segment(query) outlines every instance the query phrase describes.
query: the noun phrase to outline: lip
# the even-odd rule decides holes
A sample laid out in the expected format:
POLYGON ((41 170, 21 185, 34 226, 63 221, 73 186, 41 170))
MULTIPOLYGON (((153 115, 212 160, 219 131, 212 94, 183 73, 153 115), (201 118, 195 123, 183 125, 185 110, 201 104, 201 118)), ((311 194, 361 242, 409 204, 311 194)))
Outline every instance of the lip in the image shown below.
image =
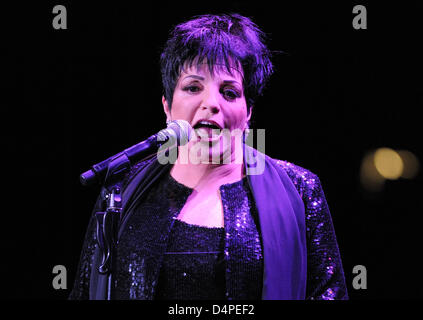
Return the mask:
MULTIPOLYGON (((219 141, 222 135, 223 131, 223 129, 221 125, 215 121, 210 119, 208 119, 202 118, 204 119, 200 119, 191 127, 195 128, 195 126, 202 121, 206 121, 218 127, 218 129, 212 129, 215 130, 220 130, 220 132, 218 136, 210 137, 207 138, 207 137, 197 135, 198 142, 199 141, 207 143, 211 142, 215 142, 219 141)), ((197 129, 194 129, 194 130, 195 131, 197 129)))
POLYGON ((199 119, 192 127, 192 128, 196 128, 195 127, 198 123, 202 121, 206 121, 211 123, 216 126, 221 130, 224 128, 221 125, 215 121, 211 119, 207 119, 203 118, 204 119, 199 119))

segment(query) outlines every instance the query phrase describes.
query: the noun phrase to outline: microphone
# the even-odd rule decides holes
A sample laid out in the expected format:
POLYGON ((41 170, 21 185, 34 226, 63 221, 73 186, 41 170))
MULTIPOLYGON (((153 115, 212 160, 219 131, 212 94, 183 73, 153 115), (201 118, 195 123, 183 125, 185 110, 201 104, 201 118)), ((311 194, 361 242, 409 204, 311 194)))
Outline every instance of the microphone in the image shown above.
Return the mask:
POLYGON ((80 181, 83 186, 87 186, 102 182, 108 170, 109 165, 112 161, 115 162, 113 167, 119 169, 122 171, 127 169, 129 164, 133 164, 157 152, 160 147, 169 140, 176 141, 177 146, 185 145, 191 139, 192 128, 188 122, 184 120, 175 120, 170 122, 166 128, 153 135, 147 139, 107 159, 92 166, 91 169, 85 172, 80 175, 80 181))

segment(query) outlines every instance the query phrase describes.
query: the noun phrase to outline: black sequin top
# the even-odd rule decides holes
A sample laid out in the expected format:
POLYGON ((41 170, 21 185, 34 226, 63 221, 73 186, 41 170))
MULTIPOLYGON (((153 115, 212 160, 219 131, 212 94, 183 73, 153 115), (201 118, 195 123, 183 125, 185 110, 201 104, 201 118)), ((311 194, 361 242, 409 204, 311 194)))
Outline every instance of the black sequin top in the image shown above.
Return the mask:
POLYGON ((211 228, 189 224, 176 219, 169 237, 167 250, 164 256, 159 278, 156 299, 161 300, 222 300, 225 296, 225 273, 224 250, 224 228, 211 228))
POLYGON ((234 183, 224 185, 220 187, 224 217, 224 228, 208 230, 197 226, 184 225, 176 219, 193 190, 173 179, 170 174, 166 175, 156 183, 133 211, 131 215, 126 221, 117 247, 114 289, 113 298, 121 300, 134 299, 218 299, 257 300, 261 298, 262 291, 263 265, 262 245, 259 231, 257 211, 246 178, 234 183), (177 255, 170 256, 168 252, 184 251, 219 252, 215 254, 177 255))

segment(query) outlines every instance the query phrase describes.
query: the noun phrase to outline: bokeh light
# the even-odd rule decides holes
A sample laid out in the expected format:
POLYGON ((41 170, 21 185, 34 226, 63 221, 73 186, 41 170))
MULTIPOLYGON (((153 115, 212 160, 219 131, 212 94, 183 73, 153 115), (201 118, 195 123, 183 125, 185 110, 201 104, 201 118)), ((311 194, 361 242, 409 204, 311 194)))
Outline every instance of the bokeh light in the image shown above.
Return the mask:
POLYGON ((375 192, 382 190, 386 180, 396 180, 401 178, 406 179, 412 179, 416 177, 419 171, 419 167, 420 167, 418 158, 410 151, 406 150, 394 150, 390 148, 384 147, 367 152, 362 160, 360 171, 360 180, 362 187, 368 191, 375 192))
POLYGON ((402 159, 398 153, 392 149, 388 148, 380 148, 375 151, 374 156, 374 162, 376 169, 380 175, 386 179, 395 180, 399 178, 403 174, 403 170, 404 166, 402 159))
POLYGON ((360 172, 360 180, 363 187, 368 191, 374 192, 381 191, 383 187, 385 179, 380 175, 376 169, 374 162, 374 150, 366 154, 363 158, 361 165, 360 172))
POLYGON ((398 151, 397 151, 403 162, 404 166, 403 171, 401 177, 404 178, 408 179, 412 179, 416 177, 419 171, 419 162, 417 158, 412 152, 405 150, 400 150, 398 151))

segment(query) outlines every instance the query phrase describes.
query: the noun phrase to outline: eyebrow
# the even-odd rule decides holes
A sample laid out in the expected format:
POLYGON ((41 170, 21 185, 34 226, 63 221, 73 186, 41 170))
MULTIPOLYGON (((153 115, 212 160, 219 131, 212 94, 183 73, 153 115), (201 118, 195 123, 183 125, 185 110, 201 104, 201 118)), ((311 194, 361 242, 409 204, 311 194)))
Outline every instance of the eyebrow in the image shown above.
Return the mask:
MULTIPOLYGON (((183 79, 192 78, 200 80, 204 80, 205 78, 201 76, 195 75, 191 75, 187 76, 183 79)), ((222 82, 226 84, 239 83, 238 81, 234 80, 225 80, 222 82)))
POLYGON ((206 78, 196 75, 188 75, 190 76, 186 76, 184 79, 190 78, 194 78, 199 80, 203 80, 206 78))
POLYGON ((235 80, 225 80, 223 81, 226 85, 226 83, 232 84, 233 83, 237 83, 238 85, 239 82, 235 80))

